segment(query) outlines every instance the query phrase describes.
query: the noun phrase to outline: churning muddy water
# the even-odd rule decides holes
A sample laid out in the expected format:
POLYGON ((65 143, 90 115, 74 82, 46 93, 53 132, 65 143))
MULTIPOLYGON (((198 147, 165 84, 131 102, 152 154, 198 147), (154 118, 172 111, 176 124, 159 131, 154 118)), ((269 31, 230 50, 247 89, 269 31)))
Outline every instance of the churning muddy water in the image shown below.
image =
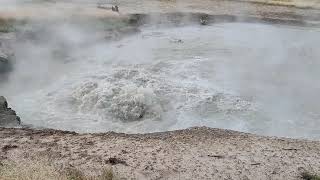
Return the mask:
POLYGON ((1 87, 1 90, 21 117, 23 123, 38 127, 43 127, 84 132, 97 132, 112 131, 130 133, 141 133, 172 130, 196 126, 204 126, 230 129, 266 135, 306 138, 320 138, 320 106, 319 102, 320 52, 320 33, 318 28, 308 28, 291 26, 248 23, 221 23, 207 26, 162 27, 150 26, 142 27, 139 33, 110 42, 103 41, 98 32, 88 31, 69 24, 56 26, 43 30, 31 40, 17 42, 15 47, 16 59, 15 70, 11 73, 6 85, 1 87))

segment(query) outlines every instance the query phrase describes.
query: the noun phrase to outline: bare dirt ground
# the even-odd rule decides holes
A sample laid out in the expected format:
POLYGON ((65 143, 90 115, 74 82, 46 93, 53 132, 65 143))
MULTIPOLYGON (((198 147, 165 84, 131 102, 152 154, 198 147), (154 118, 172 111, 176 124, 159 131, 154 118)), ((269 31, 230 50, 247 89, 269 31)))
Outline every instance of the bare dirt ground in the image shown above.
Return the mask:
POLYGON ((233 131, 207 128, 206 127, 169 132, 139 135, 130 135, 113 133, 97 134, 79 134, 68 132, 49 130, 9 129, 0 129, 0 143, 1 149, 0 153, 1 161, 10 160, 17 162, 35 158, 44 157, 48 158, 50 163, 59 166, 68 166, 75 167, 88 174, 98 172, 102 167, 111 166, 118 177, 129 179, 280 179, 299 179, 299 173, 305 170, 316 172, 320 172, 320 142, 257 136, 233 131))

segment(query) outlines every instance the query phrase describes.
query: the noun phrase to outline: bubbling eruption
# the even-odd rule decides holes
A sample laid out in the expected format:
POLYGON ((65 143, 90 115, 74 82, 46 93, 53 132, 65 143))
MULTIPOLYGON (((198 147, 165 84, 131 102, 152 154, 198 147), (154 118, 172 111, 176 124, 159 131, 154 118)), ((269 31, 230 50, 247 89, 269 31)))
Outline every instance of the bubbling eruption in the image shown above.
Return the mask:
POLYGON ((89 112, 95 112, 100 114, 107 118, 113 117, 124 122, 139 121, 145 119, 160 119, 162 110, 161 106, 157 97, 151 88, 138 87, 133 84, 129 85, 125 85, 113 84, 109 83, 101 84, 99 87, 97 83, 90 82, 85 83, 75 90, 72 96, 75 100, 79 106, 79 110, 86 113, 89 112))
POLYGON ((157 102, 159 101, 153 91, 149 88, 138 88, 134 86, 125 86, 119 93, 116 97, 113 98, 113 103, 111 107, 112 114, 123 121, 141 120, 141 119, 145 118, 160 119, 162 110, 161 105, 157 102))
MULTIPOLYGON (((114 66, 108 71, 97 76, 91 77, 85 82, 75 85, 70 95, 65 98, 71 98, 68 108, 73 109, 77 112, 88 114, 97 115, 106 121, 117 123, 122 123, 123 127, 138 126, 145 127, 146 130, 138 129, 143 132, 152 132, 158 129, 157 124, 165 128, 179 127, 184 125, 188 125, 188 118, 195 118, 209 121, 212 116, 228 117, 239 116, 246 116, 247 112, 255 111, 254 105, 250 102, 230 94, 221 93, 187 83, 179 82, 171 78, 167 79, 159 74, 163 71, 167 71, 168 67, 172 66, 175 62, 161 62, 152 66, 148 65, 128 65, 114 66)), ((196 59, 191 63, 193 68, 197 68, 199 61, 200 60, 196 59)), ((199 120, 195 125, 201 125, 199 120)), ((190 71, 189 75, 192 75, 192 70, 190 71)), ((191 120, 192 124, 196 121, 191 120)))

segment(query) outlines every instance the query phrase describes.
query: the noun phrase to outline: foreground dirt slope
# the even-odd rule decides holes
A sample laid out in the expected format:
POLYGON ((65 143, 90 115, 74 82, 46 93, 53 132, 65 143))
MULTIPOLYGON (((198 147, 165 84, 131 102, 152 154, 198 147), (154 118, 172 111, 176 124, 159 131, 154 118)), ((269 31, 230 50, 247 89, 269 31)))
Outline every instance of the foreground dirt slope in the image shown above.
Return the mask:
POLYGON ((79 169, 88 174, 93 174, 103 167, 112 166, 117 176, 132 179, 289 179, 299 179, 299 172, 306 170, 313 172, 320 172, 320 142, 257 136, 233 131, 202 127, 177 131, 139 135, 130 135, 113 133, 97 134, 78 134, 70 132, 51 130, 11 129, 0 128, 1 161, 13 161, 17 162, 35 158, 49 158, 51 163, 57 166, 74 167, 79 169))

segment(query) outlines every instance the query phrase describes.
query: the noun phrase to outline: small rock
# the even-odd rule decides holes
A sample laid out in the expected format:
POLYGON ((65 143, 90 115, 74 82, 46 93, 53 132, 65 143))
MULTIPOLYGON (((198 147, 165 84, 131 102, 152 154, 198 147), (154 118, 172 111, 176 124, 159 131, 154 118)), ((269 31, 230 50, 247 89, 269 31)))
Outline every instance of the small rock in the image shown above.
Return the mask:
POLYGON ((125 150, 121 150, 122 155, 123 154, 127 154, 129 152, 125 150))
POLYGON ((3 96, 0 96, 0 113, 3 109, 3 111, 7 109, 8 105, 8 104, 6 100, 3 96))
POLYGON ((12 149, 18 148, 18 146, 16 145, 6 145, 2 147, 2 151, 5 152, 6 152, 12 149))
POLYGON ((19 126, 21 122, 20 123, 20 118, 17 116, 15 111, 10 108, 8 108, 8 104, 6 99, 2 96, 0 96, 0 126, 7 127, 14 127, 19 126))
POLYGON ((113 158, 109 158, 109 159, 105 161, 105 163, 113 165, 120 164, 126 165, 127 167, 127 163, 124 161, 114 157, 113 158))
POLYGON ((10 59, 9 56, 4 53, 0 51, 0 74, 6 73, 12 70, 12 65, 9 59, 10 59))

